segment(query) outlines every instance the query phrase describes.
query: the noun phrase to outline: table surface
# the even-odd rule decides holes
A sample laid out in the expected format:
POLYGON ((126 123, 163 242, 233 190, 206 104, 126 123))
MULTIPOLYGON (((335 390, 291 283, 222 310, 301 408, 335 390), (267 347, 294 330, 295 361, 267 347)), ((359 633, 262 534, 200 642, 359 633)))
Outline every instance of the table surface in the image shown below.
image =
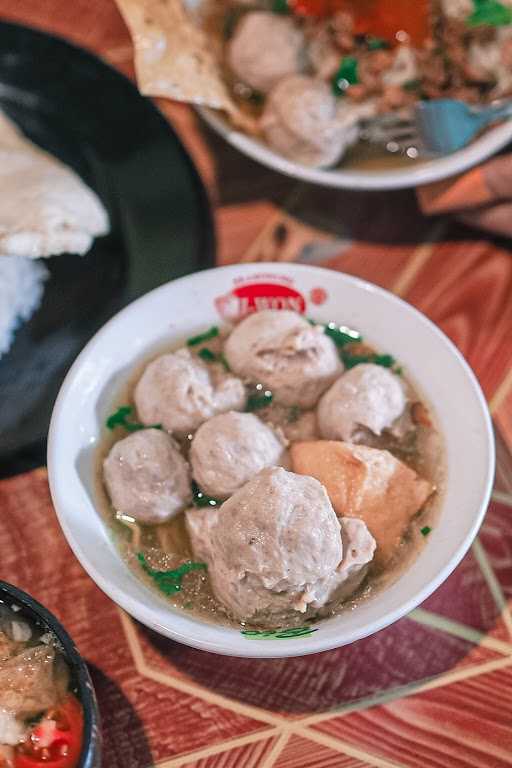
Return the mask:
MULTIPOLYGON (((487 239, 442 219, 428 220, 420 216, 413 192, 361 193, 328 190, 299 183, 269 171, 237 153, 206 128, 187 107, 158 100, 158 104, 180 134, 200 170, 215 207, 219 262, 293 260, 318 264, 367 278, 399 294, 426 313, 455 341, 477 373, 490 404, 496 431, 498 462, 495 490, 484 525, 470 552, 445 584, 418 609, 385 631, 345 648, 299 659, 259 661, 219 657, 173 643, 140 626, 107 599, 81 569, 62 536, 52 509, 44 468, 0 482, 0 576, 31 592, 63 621, 90 664, 103 718, 106 768, 172 768, 363 768, 370 766, 409 768, 499 768, 512 765, 512 392, 512 255, 506 242, 487 239)), ((52 31, 92 50, 131 77, 133 73, 131 41, 112 0, 0 0, 0 17, 52 31)))

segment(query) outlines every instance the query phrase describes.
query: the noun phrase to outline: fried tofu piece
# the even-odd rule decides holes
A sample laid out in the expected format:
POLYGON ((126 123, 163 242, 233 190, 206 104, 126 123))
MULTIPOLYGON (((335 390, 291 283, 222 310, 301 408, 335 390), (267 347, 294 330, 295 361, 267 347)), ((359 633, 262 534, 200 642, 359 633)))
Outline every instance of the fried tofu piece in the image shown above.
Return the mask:
POLYGON ((323 483, 338 517, 358 517, 364 521, 377 543, 375 562, 378 566, 385 566, 395 553, 411 520, 435 490, 431 483, 423 479, 413 470, 397 459, 388 451, 336 441, 319 440, 295 443, 290 448, 293 472, 311 476, 323 483))

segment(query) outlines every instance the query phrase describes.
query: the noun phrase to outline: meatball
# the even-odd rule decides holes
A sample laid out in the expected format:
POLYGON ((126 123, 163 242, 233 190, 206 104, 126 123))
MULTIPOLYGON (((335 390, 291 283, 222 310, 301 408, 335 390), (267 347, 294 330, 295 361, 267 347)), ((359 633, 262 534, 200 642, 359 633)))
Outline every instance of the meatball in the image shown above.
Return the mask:
POLYGON ((363 427, 378 435, 391 426, 396 419, 400 417, 406 407, 406 394, 400 378, 384 367, 371 363, 358 365, 343 374, 322 397, 318 405, 317 414, 319 429, 323 438, 335 440, 351 441, 356 435, 358 428, 363 427))
POLYGON ((189 466, 179 451, 171 437, 161 430, 153 429, 145 429, 136 432, 114 444, 103 464, 105 484, 113 505, 116 510, 144 523, 160 523, 168 520, 185 509, 192 499, 189 466))
POLYGON ((304 613, 310 607, 316 610, 327 603, 341 579, 337 569, 342 560, 342 542, 339 523, 323 486, 313 478, 294 474, 281 468, 266 468, 239 490, 219 508, 187 511, 187 523, 195 558, 206 561, 213 593, 232 615, 241 621, 251 619, 258 623, 275 625, 279 618, 297 612, 304 613))
POLYGON ((239 22, 227 48, 227 62, 234 76, 255 90, 266 94, 281 78, 301 71, 304 46, 304 35, 291 18, 281 17, 269 12, 252 12, 244 15, 239 22))
POLYGON ((227 340, 225 347, 225 355, 233 371, 257 384, 261 383, 271 390, 276 401, 288 405, 296 405, 306 408, 314 406, 318 398, 342 372, 343 368, 332 340, 324 334, 322 326, 312 326, 296 312, 280 310, 265 310, 250 315, 235 328, 227 340))
POLYGON ((336 599, 343 600, 347 598, 355 592, 361 584, 367 573, 369 565, 373 559, 376 548, 376 542, 364 521, 353 517, 340 517, 343 548, 343 560, 337 571, 343 578, 336 592, 336 599))
POLYGON ((338 107, 337 102, 328 84, 319 79, 301 75, 293 75, 279 81, 268 95, 263 114, 260 120, 260 127, 269 145, 278 152, 293 161, 312 167, 328 167, 337 163, 347 146, 358 138, 353 129, 357 119, 351 122, 347 131, 346 114, 341 122, 338 118, 338 107))
POLYGON ((285 449, 275 432, 252 413, 229 412, 214 417, 202 425, 196 433, 192 442, 190 454, 193 476, 203 492, 217 499, 224 499, 230 496, 263 468, 281 464, 285 456, 285 449))
POLYGON ((226 373, 219 364, 211 365, 205 363, 187 349, 183 348, 174 353, 166 354, 156 359, 147 366, 135 389, 134 398, 139 418, 146 425, 160 424, 169 432, 182 437, 194 431, 206 420, 217 414, 231 410, 242 410, 246 403, 245 388, 239 379, 226 373))

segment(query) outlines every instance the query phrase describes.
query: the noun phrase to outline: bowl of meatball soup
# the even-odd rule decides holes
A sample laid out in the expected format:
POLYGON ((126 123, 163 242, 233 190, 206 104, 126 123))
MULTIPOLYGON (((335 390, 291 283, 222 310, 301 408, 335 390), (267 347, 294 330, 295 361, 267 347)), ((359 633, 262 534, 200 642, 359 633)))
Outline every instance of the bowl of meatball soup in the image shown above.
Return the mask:
POLYGON ((164 285, 131 304, 108 322, 83 350, 66 377, 55 406, 49 435, 48 462, 51 492, 62 529, 79 561, 103 591, 135 618, 165 636, 210 652, 252 657, 278 657, 314 653, 347 644, 382 629, 420 604, 444 581, 466 553, 485 515, 494 471, 494 447, 489 413, 477 380, 460 353, 437 327, 407 303, 374 285, 343 274, 305 265, 233 265, 198 273, 164 285))
POLYGON ((500 120, 458 151, 448 154, 428 153, 411 127, 417 102, 448 97, 480 108, 510 95, 510 59, 512 24, 511 8, 502 6, 499 20, 489 7, 480 9, 469 0, 447 0, 417 3, 372 1, 370 6, 357 0, 284 0, 272 3, 267 0, 186 0, 186 8, 199 20, 219 60, 226 87, 244 119, 236 123, 218 110, 199 107, 200 113, 210 127, 241 152, 272 169, 298 179, 330 187, 350 189, 397 189, 427 184, 461 173, 500 150, 512 139, 512 122, 500 120), (380 136, 376 125, 388 126, 380 136))

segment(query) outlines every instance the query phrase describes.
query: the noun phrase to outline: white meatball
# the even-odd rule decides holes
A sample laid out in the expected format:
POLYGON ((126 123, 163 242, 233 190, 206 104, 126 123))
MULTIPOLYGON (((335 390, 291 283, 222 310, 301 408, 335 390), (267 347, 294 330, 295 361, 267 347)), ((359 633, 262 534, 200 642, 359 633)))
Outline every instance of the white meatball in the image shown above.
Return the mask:
POLYGON ((236 28, 227 48, 227 60, 230 68, 236 77, 257 91, 266 93, 282 78, 300 71, 302 65, 301 60, 304 48, 304 39, 303 34, 291 18, 282 17, 266 12, 252 12, 243 16, 236 28))
POLYGON ((225 354, 232 371, 257 384, 261 383, 271 390, 276 401, 288 405, 296 405, 306 408, 314 406, 318 398, 342 372, 343 368, 335 346, 331 339, 325 335, 321 326, 312 326, 296 312, 280 310, 265 310, 250 315, 236 326, 225 344, 225 354))
POLYGON ((157 358, 147 366, 135 389, 134 398, 139 418, 146 425, 161 424, 168 432, 183 436, 194 431, 206 420, 217 414, 231 410, 242 410, 246 403, 246 393, 242 382, 237 378, 224 372, 220 366, 207 364, 184 348, 157 358))
POLYGON ((294 474, 281 468, 269 468, 263 470, 239 490, 219 508, 187 511, 186 519, 195 557, 207 562, 209 579, 215 596, 238 619, 256 618, 257 622, 275 624, 277 616, 306 611, 309 605, 315 610, 326 604, 343 577, 336 571, 342 560, 342 542, 339 523, 323 486, 313 478, 294 474))
POLYGON ((191 503, 192 497, 189 467, 170 436, 161 430, 153 429, 146 429, 135 432, 114 444, 103 464, 105 484, 113 506, 116 510, 144 523, 160 523, 168 520, 183 510, 191 503))
POLYGON ((274 150, 294 161, 311 167, 329 167, 338 162, 347 146, 354 142, 358 135, 354 133, 354 126, 358 119, 351 122, 348 131, 346 121, 338 120, 338 104, 328 84, 319 79, 300 75, 293 75, 279 81, 271 91, 266 101, 264 112, 260 120, 260 126, 267 141, 274 150))
POLYGON ((318 405, 317 414, 320 433, 325 439, 350 441, 359 428, 363 427, 378 435, 391 426, 396 419, 402 415, 406 405, 406 395, 400 378, 384 367, 371 363, 358 365, 343 374, 322 397, 318 405))
POLYGON ((230 496, 263 468, 281 464, 285 457, 285 448, 274 431, 253 414, 232 412, 216 416, 203 424, 196 433, 191 445, 190 458, 194 478, 203 492, 217 499, 224 499, 230 496))
POLYGON ((376 541, 369 531, 364 521, 353 517, 339 517, 341 526, 343 549, 343 559, 341 564, 338 568, 338 572, 343 578, 336 592, 336 598, 341 601, 353 594, 361 584, 367 573, 369 565, 373 559, 376 548, 376 541))

